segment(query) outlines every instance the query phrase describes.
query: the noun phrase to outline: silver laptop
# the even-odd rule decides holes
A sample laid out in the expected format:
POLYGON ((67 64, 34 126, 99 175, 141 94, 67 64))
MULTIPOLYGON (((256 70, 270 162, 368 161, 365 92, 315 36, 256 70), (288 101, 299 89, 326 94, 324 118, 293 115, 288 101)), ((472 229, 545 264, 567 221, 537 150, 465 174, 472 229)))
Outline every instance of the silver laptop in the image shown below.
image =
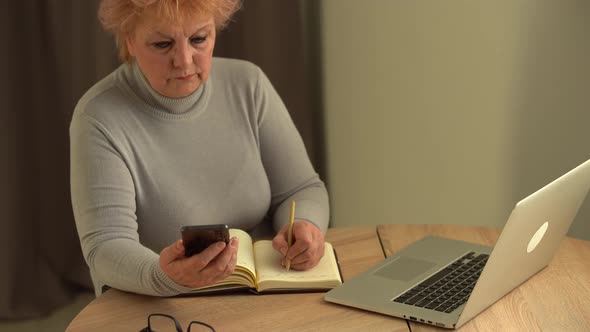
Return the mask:
POLYGON ((493 248, 465 242, 435 237, 427 237, 415 242, 362 274, 355 277, 325 294, 325 300, 336 303, 381 313, 446 328, 458 328, 509 292, 548 265, 576 215, 590 187, 590 159, 584 163, 517 203, 493 248))

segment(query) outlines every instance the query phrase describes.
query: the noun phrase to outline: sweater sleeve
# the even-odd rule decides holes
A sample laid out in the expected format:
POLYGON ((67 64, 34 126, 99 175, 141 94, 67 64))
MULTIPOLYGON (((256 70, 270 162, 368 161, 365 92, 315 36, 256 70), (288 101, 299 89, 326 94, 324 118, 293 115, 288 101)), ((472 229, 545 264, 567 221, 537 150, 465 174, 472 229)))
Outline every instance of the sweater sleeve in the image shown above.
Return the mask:
POLYGON ((96 120, 84 114, 79 114, 74 117, 70 126, 70 161, 72 206, 83 253, 91 272, 96 294, 100 294, 103 285, 137 293, 160 296, 171 296, 190 290, 171 280, 159 267, 159 255, 139 243, 138 226, 136 213, 134 182, 129 170, 106 129, 96 120))
POLYGON ((300 220, 306 220, 316 225, 322 232, 326 232, 329 222, 329 204, 327 191, 324 184, 313 168, 301 137, 294 124, 285 106, 269 80, 259 68, 257 86, 255 93, 255 101, 258 112, 258 125, 261 156, 269 181, 272 195, 271 208, 273 226, 277 232, 289 221, 290 200, 296 200, 296 205, 295 219, 300 220))

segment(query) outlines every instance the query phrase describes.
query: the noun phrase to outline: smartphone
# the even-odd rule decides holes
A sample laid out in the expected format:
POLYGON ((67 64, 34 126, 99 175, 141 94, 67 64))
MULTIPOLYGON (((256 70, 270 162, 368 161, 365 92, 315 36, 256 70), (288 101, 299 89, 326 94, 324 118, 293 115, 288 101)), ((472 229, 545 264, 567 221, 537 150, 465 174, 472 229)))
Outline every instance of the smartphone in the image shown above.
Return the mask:
POLYGON ((185 226, 181 227, 181 234, 185 250, 185 256, 188 257, 199 253, 205 249, 210 245, 216 242, 222 241, 228 244, 230 239, 228 225, 224 224, 215 224, 213 225, 205 225, 185 226))

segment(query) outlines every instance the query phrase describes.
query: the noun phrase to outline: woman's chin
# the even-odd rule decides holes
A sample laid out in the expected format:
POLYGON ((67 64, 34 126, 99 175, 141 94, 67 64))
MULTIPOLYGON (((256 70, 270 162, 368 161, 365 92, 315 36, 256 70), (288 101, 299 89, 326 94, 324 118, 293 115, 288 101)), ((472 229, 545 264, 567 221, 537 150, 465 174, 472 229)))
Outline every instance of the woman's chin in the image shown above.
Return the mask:
POLYGON ((167 90, 163 95, 170 98, 181 98, 186 97, 190 95, 198 89, 200 85, 200 82, 178 82, 182 84, 178 84, 173 88, 167 90))

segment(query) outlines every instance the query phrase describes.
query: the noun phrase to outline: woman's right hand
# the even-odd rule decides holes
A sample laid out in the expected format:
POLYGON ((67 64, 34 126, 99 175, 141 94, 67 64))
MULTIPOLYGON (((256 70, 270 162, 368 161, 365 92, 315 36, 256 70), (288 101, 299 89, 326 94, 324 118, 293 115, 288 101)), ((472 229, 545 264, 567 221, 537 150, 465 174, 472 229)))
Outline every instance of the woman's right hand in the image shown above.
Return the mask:
POLYGON ((197 288, 211 285, 225 278, 233 273, 237 262, 238 238, 233 237, 227 245, 223 242, 218 242, 211 245, 201 252, 190 257, 185 257, 184 253, 185 249, 181 239, 171 245, 163 249, 160 254, 159 263, 162 270, 174 281, 182 286, 197 288))

